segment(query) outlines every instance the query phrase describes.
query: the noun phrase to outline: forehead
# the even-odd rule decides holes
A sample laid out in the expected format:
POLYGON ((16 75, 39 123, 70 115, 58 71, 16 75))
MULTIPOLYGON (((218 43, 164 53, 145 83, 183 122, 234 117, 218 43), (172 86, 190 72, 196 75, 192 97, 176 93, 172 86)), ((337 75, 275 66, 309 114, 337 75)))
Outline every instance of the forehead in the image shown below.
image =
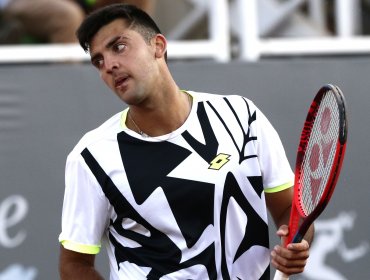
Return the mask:
POLYGON ((90 46, 90 53, 94 52, 101 49, 102 48, 104 48, 107 43, 113 38, 119 36, 124 36, 130 38, 134 38, 140 35, 135 30, 131 28, 130 28, 124 19, 117 19, 102 27, 94 36, 91 41, 90 46))

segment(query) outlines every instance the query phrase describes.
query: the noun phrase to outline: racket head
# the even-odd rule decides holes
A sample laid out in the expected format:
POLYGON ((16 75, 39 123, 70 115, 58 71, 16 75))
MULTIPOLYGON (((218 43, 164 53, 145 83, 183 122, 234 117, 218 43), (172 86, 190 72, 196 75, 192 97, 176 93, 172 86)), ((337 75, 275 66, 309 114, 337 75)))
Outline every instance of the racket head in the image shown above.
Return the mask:
POLYGON ((343 161, 346 148, 347 134, 348 125, 346 115, 346 108, 344 96, 340 89, 336 86, 329 84, 320 88, 313 101, 309 109, 302 131, 298 147, 295 170, 294 201, 293 200, 290 228, 291 233, 286 242, 300 242, 314 220, 322 213, 329 201, 332 195, 336 185, 343 161), (299 224, 303 218, 303 224, 299 224), (296 236, 291 235, 297 232, 296 236))

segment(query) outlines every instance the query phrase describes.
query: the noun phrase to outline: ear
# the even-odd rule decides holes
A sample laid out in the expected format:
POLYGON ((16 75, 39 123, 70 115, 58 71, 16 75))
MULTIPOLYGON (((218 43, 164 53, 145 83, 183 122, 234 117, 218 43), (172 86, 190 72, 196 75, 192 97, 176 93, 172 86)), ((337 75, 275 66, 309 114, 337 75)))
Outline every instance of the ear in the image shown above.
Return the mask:
POLYGON ((158 58, 164 58, 167 51, 167 41, 165 37, 161 34, 157 34, 155 37, 155 57, 158 58))

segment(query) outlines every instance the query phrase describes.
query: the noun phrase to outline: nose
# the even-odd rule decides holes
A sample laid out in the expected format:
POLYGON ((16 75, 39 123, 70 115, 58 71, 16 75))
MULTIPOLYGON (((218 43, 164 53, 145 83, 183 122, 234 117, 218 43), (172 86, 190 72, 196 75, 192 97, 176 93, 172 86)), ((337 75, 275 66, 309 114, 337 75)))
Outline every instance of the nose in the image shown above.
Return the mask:
POLYGON ((105 65, 105 70, 106 68, 107 73, 112 73, 119 68, 119 64, 118 60, 113 57, 109 56, 110 57, 106 57, 104 61, 105 65))

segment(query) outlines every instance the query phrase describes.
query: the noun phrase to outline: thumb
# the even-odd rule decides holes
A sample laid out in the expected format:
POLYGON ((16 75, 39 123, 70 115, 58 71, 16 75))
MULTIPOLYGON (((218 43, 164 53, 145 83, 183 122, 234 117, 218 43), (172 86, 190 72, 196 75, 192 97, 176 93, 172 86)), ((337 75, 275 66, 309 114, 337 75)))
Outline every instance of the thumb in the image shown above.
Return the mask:
POLYGON ((279 227, 276 233, 279 237, 281 240, 281 244, 283 244, 284 245, 286 241, 287 237, 289 233, 289 227, 287 225, 283 225, 279 227))

